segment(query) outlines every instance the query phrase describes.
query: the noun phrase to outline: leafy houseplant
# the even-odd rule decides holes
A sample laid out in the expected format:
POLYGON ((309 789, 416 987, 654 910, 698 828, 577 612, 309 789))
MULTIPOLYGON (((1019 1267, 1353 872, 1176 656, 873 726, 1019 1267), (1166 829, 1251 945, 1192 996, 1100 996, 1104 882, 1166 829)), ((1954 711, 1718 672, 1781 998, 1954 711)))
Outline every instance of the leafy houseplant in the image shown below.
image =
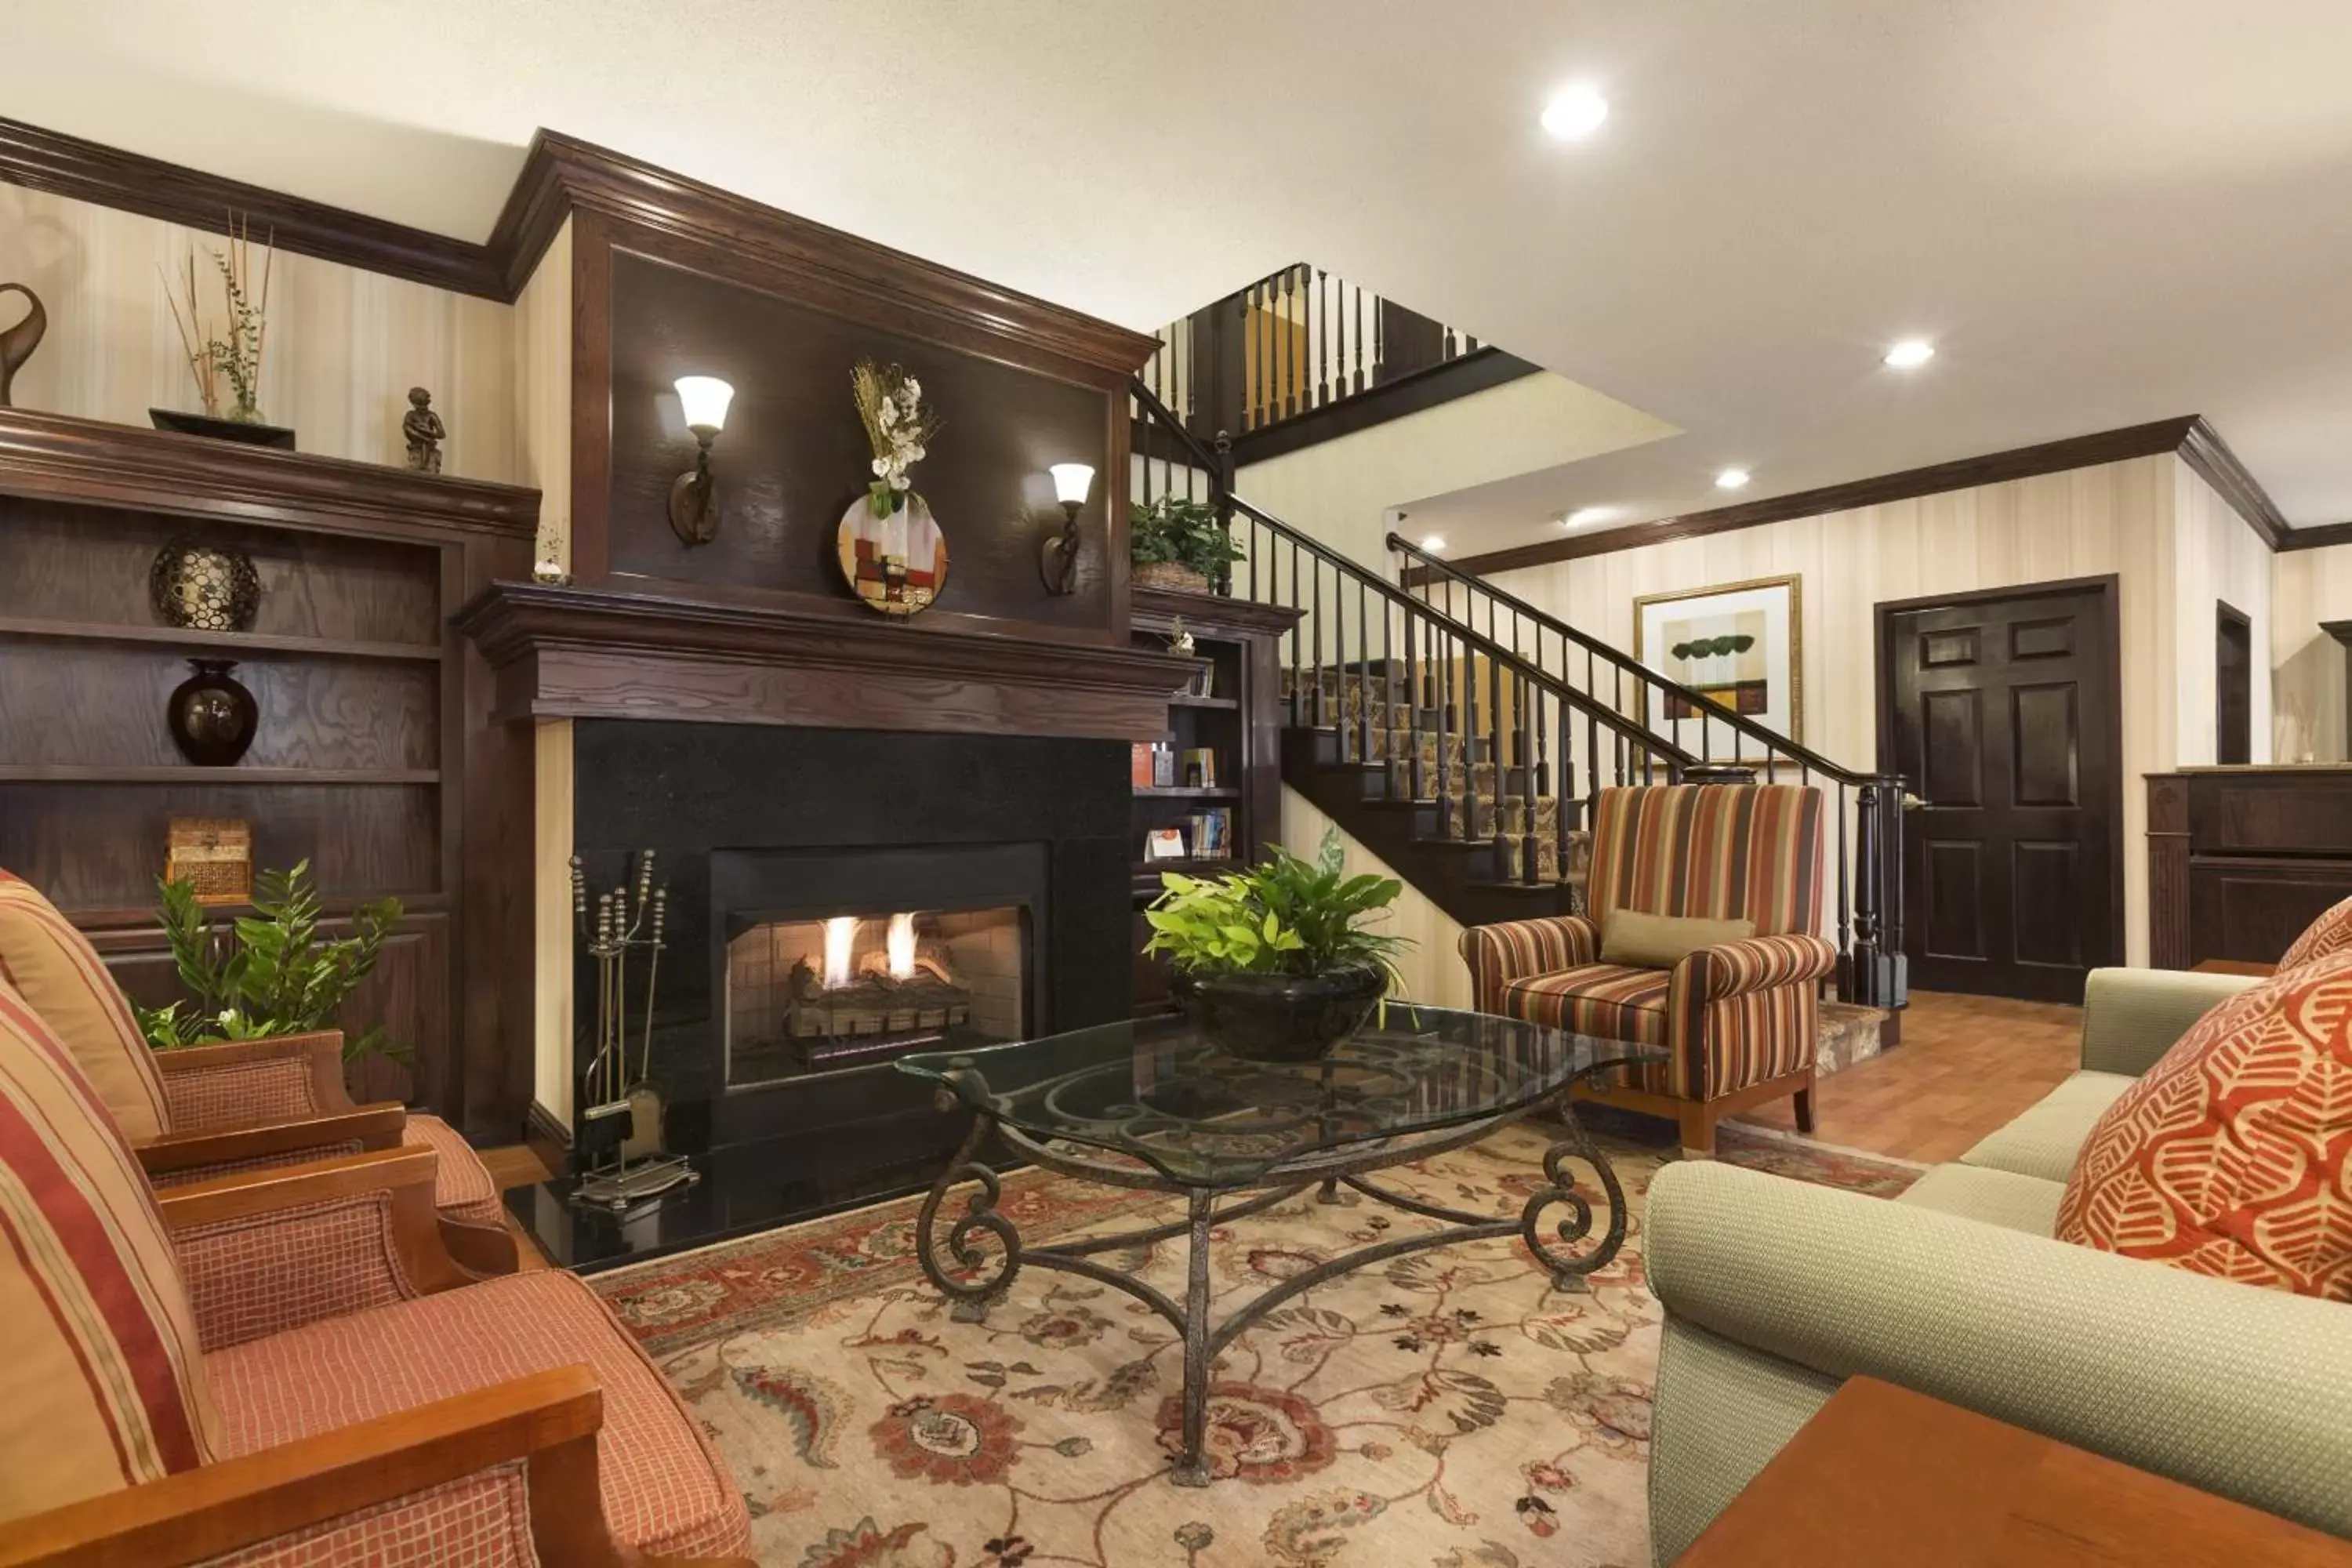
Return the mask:
POLYGON ((1202 589, 1223 579, 1226 567, 1244 555, 1211 503, 1162 494, 1148 503, 1133 503, 1130 508, 1130 551, 1132 563, 1140 567, 1174 567, 1197 578, 1202 589))
MULTIPOLYGON (((214 931, 190 881, 159 881, 162 919, 179 975, 194 1000, 136 1012, 148 1043, 157 1049, 305 1033, 331 1027, 346 996, 375 966, 384 935, 403 916, 399 900, 386 898, 354 911, 352 936, 322 942, 316 931, 321 906, 310 882, 307 859, 288 871, 262 871, 256 875, 252 915, 236 918, 228 934, 214 931)), ((399 1062, 411 1059, 412 1047, 388 1041, 381 1026, 343 1042, 346 1061, 378 1053, 399 1062)))
POLYGON ((1392 983, 1398 982, 1394 957, 1411 946, 1407 939, 1369 929, 1368 922, 1391 906, 1402 890, 1397 879, 1370 875, 1343 877, 1337 829, 1327 829, 1314 862, 1271 845, 1266 862, 1212 879, 1164 873, 1162 895, 1146 912, 1153 932, 1145 951, 1169 953, 1175 973, 1175 990, 1203 1036, 1236 1055, 1275 1060, 1311 1060, 1353 1033, 1392 983))

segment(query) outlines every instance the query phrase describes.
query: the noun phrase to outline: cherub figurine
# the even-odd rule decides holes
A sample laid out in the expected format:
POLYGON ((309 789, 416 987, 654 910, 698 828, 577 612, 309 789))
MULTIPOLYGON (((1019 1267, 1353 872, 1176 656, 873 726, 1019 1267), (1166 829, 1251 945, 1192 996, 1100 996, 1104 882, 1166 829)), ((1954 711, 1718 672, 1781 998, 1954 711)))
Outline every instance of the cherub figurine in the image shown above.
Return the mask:
POLYGON ((447 436, 446 426, 440 416, 430 409, 430 393, 423 387, 414 387, 407 393, 411 408, 402 420, 402 428, 406 443, 408 467, 418 471, 436 474, 441 472, 441 454, 438 443, 447 436))

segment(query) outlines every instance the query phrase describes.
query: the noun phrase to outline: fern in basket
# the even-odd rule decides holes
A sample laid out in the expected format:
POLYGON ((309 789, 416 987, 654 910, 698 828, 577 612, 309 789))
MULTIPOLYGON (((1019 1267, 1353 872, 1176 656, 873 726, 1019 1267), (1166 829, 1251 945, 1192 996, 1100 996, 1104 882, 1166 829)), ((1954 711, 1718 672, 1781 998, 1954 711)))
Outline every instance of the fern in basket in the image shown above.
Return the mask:
MULTIPOLYGON (((352 936, 328 942, 318 935, 320 905, 304 860, 287 871, 257 872, 251 915, 236 918, 226 933, 215 931, 188 880, 158 881, 162 920, 180 979, 193 998, 156 1009, 136 1007, 139 1024, 150 1045, 158 1049, 306 1033, 331 1027, 348 995, 375 967, 384 936, 403 915, 401 901, 388 897, 354 910, 352 936)), ((401 1063, 413 1058, 412 1047, 389 1041, 380 1025, 343 1042, 347 1062, 376 1053, 401 1063)))

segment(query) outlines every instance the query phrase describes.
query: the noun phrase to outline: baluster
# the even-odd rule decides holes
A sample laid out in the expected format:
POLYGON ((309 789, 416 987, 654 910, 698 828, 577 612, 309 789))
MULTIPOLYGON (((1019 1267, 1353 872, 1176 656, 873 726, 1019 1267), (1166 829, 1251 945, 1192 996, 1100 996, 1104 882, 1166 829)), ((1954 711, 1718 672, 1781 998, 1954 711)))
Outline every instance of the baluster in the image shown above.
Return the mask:
POLYGON ((1416 660, 1416 617, 1408 612, 1403 618, 1405 676, 1408 707, 1408 732, 1409 758, 1407 765, 1410 795, 1416 801, 1424 798, 1424 769, 1419 740, 1424 704, 1420 668, 1416 660))
POLYGON ((1511 874, 1504 805, 1507 792, 1507 760, 1503 742, 1501 668, 1499 660, 1489 655, 1486 660, 1488 693, 1487 718, 1487 750, 1494 795, 1492 840, 1496 853, 1496 874, 1499 879, 1510 879, 1511 874))
POLYGON ((1313 633, 1313 653, 1315 689, 1314 725, 1318 728, 1327 727, 1328 721, 1323 659, 1324 630, 1322 606, 1322 585, 1323 565, 1319 559, 1310 557, 1313 633))
POLYGON ((1892 1007, 1903 1005, 1907 1000, 1907 975, 1898 975, 1905 963, 1906 942, 1905 882, 1906 858, 1904 839, 1907 831, 1904 780, 1899 776, 1890 775, 1881 779, 1886 825, 1879 838, 1884 875, 1881 906, 1881 949, 1885 960, 1887 983, 1873 999, 1874 1005, 1892 1007))
POLYGON ((1385 367, 1385 336, 1381 302, 1376 295, 1373 303, 1372 321, 1373 368, 1372 384, 1378 385, 1383 378, 1385 367))
POLYGON ((1450 361, 1456 356, 1456 340, 1455 330, 1448 324, 1444 329, 1442 354, 1442 360, 1450 361))
POLYGON ((1350 394, 1361 394, 1364 389, 1364 365, 1365 325, 1363 292, 1359 285, 1354 288, 1355 324, 1352 362, 1353 367, 1350 394))
MULTIPOLYGON (((1432 658, 1438 735, 1436 757, 1437 790, 1441 825, 1448 830, 1445 837, 1454 837, 1450 820, 1453 795, 1451 742, 1454 715, 1452 706, 1454 668, 1453 639, 1450 632, 1442 632, 1433 622, 1429 641, 1432 658)), ((1458 837, 1470 837, 1466 817, 1458 837)))
POLYGON ((1361 710, 1359 739, 1359 762, 1370 763, 1371 706, 1369 680, 1368 584, 1362 577, 1358 578, 1358 668, 1356 676, 1358 699, 1361 710))
POLYGON ((1317 342, 1317 382, 1315 402, 1318 407, 1329 402, 1328 369, 1330 314, 1328 302, 1329 282, 1328 274, 1318 268, 1315 272, 1316 287, 1310 317, 1310 331, 1317 342))
POLYGON ((1300 624, 1296 613, 1300 609, 1300 593, 1298 582, 1298 545, 1294 540, 1290 544, 1290 560, 1291 563, 1289 607, 1294 613, 1289 633, 1291 650, 1291 725, 1297 728, 1302 722, 1302 703, 1300 654, 1300 624))
POLYGON ((1533 737, 1535 690, 1523 673, 1517 677, 1515 691, 1518 726, 1517 743, 1519 753, 1525 805, 1521 837, 1521 881, 1533 884, 1538 879, 1538 806, 1540 776, 1537 748, 1533 737))

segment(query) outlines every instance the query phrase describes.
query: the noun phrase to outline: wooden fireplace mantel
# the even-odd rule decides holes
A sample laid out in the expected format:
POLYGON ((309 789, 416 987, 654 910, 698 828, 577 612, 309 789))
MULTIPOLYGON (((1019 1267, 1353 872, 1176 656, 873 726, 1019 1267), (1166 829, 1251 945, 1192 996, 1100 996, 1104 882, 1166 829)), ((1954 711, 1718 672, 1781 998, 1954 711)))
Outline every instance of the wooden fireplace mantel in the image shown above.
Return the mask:
POLYGON ((1137 740, 1164 731, 1168 700, 1195 668, 1194 660, 1098 643, 1070 643, 909 626, 878 617, 846 619, 761 605, 503 580, 476 597, 452 618, 496 671, 494 718, 508 722, 572 716, 1137 740))

